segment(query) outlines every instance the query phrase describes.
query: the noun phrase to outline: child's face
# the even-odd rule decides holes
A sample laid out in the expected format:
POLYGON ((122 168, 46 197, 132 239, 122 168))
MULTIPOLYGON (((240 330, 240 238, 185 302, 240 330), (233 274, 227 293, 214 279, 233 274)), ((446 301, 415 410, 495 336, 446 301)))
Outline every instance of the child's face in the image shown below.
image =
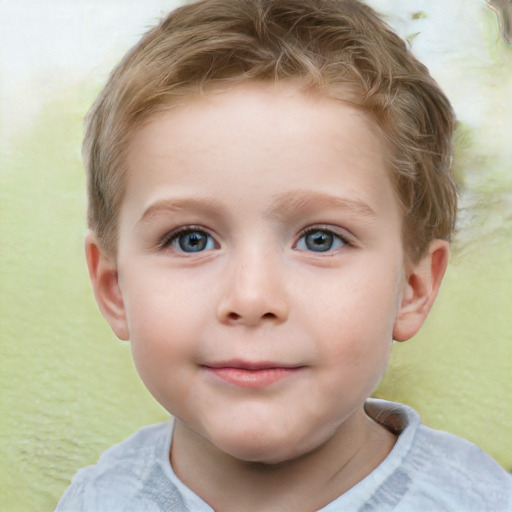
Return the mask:
POLYGON ((300 455, 325 442, 360 409, 384 373, 390 351, 393 328, 405 285, 400 210, 385 168, 380 140, 363 114, 337 101, 303 93, 288 86, 274 87, 261 84, 243 85, 223 92, 189 100, 185 105, 157 115, 134 135, 128 160, 127 186, 120 215, 117 267, 125 326, 117 334, 130 338, 137 370, 153 395, 184 424, 223 451, 242 459, 275 462, 300 455))

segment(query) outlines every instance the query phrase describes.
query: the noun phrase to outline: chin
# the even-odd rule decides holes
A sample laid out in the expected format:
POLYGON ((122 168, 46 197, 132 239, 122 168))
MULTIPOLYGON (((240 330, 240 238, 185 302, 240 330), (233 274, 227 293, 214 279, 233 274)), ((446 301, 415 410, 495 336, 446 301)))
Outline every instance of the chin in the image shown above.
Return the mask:
POLYGON ((215 438, 210 437, 210 440, 218 449, 236 459, 249 463, 257 463, 267 465, 277 465, 297 458, 311 450, 304 446, 303 441, 298 440, 294 441, 294 437, 288 432, 281 432, 280 435, 271 435, 262 428, 262 431, 255 432, 251 431, 240 431, 232 432, 224 431, 222 436, 215 438))
POLYGON ((267 446, 249 446, 246 444, 242 444, 238 446, 226 446, 225 448, 219 447, 223 451, 234 458, 243 462, 250 463, 273 466, 278 465, 297 458, 298 454, 298 450, 283 450, 283 446, 279 446, 279 451, 276 451, 273 446, 265 445, 267 446))

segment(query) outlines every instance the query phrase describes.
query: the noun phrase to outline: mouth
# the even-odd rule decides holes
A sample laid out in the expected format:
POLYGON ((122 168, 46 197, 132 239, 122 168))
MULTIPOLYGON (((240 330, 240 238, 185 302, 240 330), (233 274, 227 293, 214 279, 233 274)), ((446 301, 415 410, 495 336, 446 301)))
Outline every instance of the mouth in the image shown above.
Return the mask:
POLYGON ((236 360, 203 365, 203 368, 214 377, 234 386, 245 388, 263 388, 268 387, 278 382, 293 376, 304 368, 303 366, 286 365, 281 363, 269 362, 252 362, 236 360))

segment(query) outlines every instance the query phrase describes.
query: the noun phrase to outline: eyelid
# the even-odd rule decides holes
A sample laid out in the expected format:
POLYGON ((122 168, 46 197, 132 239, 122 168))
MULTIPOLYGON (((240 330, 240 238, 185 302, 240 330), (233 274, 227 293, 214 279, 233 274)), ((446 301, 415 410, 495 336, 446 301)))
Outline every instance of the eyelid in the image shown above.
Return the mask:
MULTIPOLYGON (((170 244, 179 234, 194 231, 202 232, 211 237, 214 242, 216 249, 220 248, 220 245, 215 234, 211 232, 211 230, 202 225, 192 224, 188 225, 182 225, 165 233, 159 240, 156 245, 157 249, 170 249, 170 244)), ((348 234, 346 229, 326 224, 312 224, 302 229, 298 234, 296 240, 293 244, 292 248, 295 248, 300 239, 309 233, 317 231, 323 231, 331 233, 340 238, 345 246, 352 247, 356 245, 352 237, 348 234)))
MULTIPOLYGON (((220 247, 220 245, 215 237, 208 228, 200 225, 183 225, 169 231, 164 235, 160 238, 157 244, 157 248, 162 249, 170 249, 171 242, 178 236, 183 233, 192 232, 196 231, 201 232, 210 237, 211 237, 214 242, 216 250, 220 247)), ((194 254, 192 253, 186 253, 189 254, 194 254)))
POLYGON ((301 230, 297 236, 297 240, 294 244, 294 248, 300 239, 306 235, 312 232, 319 231, 323 231, 331 233, 338 237, 343 241, 345 245, 354 246, 355 244, 352 237, 347 232, 347 230, 342 228, 330 225, 324 224, 314 224, 307 227, 301 230))

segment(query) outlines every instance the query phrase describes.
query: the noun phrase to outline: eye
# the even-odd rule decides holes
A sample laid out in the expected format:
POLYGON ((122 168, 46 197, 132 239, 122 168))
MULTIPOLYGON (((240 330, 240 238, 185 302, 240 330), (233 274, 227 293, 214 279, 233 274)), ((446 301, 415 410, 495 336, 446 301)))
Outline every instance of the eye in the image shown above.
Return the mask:
POLYGON ((305 251, 322 252, 326 252, 343 247, 347 242, 338 235, 326 229, 311 229, 304 233, 297 242, 295 249, 305 251))
POLYGON ((214 239, 208 234, 201 230, 188 228, 180 231, 172 235, 164 245, 170 247, 177 252, 194 253, 215 249, 216 245, 214 239))

